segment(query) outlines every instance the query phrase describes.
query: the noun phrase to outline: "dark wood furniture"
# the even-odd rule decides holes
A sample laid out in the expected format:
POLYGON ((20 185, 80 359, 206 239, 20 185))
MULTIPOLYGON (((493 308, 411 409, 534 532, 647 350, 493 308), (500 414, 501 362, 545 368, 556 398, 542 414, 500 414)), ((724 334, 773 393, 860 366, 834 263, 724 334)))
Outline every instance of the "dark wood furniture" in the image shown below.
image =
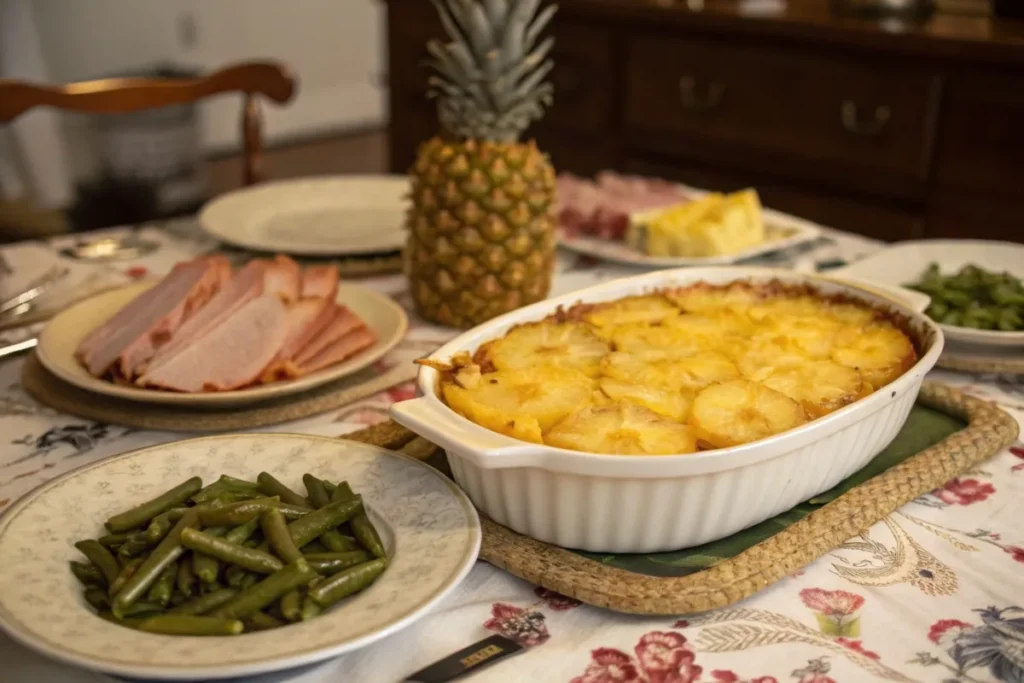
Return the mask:
MULTIPOLYGON (((555 105, 531 131, 559 169, 587 175, 606 168, 662 176, 713 190, 757 186, 766 205, 835 227, 889 240, 929 237, 980 237, 1024 241, 1024 36, 1024 22, 935 15, 924 23, 908 24, 836 17, 825 0, 789 0, 779 12, 757 15, 743 9, 752 5, 728 0, 706 0, 699 12, 671 0, 562 0, 555 21, 555 105)), ((438 130, 433 104, 426 99, 426 40, 444 36, 432 4, 421 0, 388 0, 391 170, 404 173, 413 161, 417 145, 438 130)))
POLYGON ((192 79, 159 79, 139 78, 107 79, 56 86, 37 85, 15 80, 0 79, 0 124, 6 123, 35 107, 47 106, 65 110, 95 113, 122 113, 192 102, 208 97, 231 92, 242 92, 244 96, 241 130, 244 153, 243 183, 249 185, 262 179, 261 135, 262 123, 257 95, 262 95, 279 104, 287 103, 295 94, 296 80, 286 67, 275 63, 248 63, 232 66, 200 78, 192 79))

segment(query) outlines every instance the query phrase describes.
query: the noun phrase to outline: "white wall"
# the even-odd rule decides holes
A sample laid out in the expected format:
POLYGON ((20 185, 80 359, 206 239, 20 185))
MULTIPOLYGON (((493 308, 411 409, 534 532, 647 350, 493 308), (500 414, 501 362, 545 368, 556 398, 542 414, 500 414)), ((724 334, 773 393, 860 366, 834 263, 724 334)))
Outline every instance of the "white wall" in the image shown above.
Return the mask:
MULTIPOLYGON (((90 79, 168 60, 211 70, 232 62, 270 57, 289 64, 300 80, 297 98, 285 108, 266 107, 265 138, 272 143, 296 137, 385 123, 385 93, 379 84, 378 75, 384 71, 384 7, 378 0, 33 0, 33 6, 50 77, 55 83, 90 79)), ((204 107, 204 141, 211 150, 236 146, 238 141, 239 97, 225 97, 204 107)))

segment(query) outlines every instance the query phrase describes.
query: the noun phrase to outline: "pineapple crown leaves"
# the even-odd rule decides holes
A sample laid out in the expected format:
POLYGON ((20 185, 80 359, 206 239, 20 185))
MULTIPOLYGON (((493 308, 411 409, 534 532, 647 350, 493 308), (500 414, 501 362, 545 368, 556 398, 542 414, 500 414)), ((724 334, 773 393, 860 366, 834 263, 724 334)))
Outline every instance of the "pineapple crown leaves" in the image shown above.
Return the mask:
POLYGON ((430 41, 426 47, 432 58, 428 63, 436 73, 429 80, 428 96, 438 99, 439 119, 447 130, 462 138, 515 142, 532 121, 540 118, 553 99, 553 86, 544 80, 553 68, 549 56, 554 44, 553 37, 539 38, 557 10, 557 5, 549 5, 538 11, 540 0, 432 0, 451 42, 430 41))

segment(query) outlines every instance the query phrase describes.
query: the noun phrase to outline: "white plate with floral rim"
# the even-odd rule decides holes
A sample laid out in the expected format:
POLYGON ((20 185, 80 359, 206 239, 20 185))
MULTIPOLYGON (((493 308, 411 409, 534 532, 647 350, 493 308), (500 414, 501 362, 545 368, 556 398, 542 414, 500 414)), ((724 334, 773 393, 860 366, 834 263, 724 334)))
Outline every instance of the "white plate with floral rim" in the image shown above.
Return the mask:
POLYGON ((312 256, 362 255, 400 250, 405 242, 405 215, 410 187, 408 176, 396 175, 350 175, 344 176, 304 178, 265 183, 227 193, 205 204, 198 217, 201 227, 210 235, 226 243, 254 250, 312 256))
POLYGON ((390 297, 363 286, 342 283, 336 300, 361 318, 365 324, 377 334, 377 341, 371 346, 340 362, 299 378, 279 381, 228 391, 188 393, 167 391, 120 384, 93 376, 75 357, 75 351, 86 336, 145 290, 154 285, 156 281, 147 281, 104 292, 74 304, 55 316, 41 332, 36 352, 42 365, 58 378, 87 391, 136 402, 214 409, 246 405, 307 391, 358 372, 380 359, 396 346, 406 334, 408 322, 404 309, 390 297))
POLYGON ((455 588, 472 568, 480 547, 481 531, 477 514, 465 494, 439 472, 407 456, 360 443, 322 437, 287 434, 254 434, 205 437, 145 448, 79 468, 33 490, 0 516, 0 627, 15 640, 47 656, 78 666, 118 675, 162 680, 213 679, 252 675, 314 663, 372 643, 411 624, 455 588), (390 565, 372 586, 311 620, 268 631, 225 637, 180 637, 139 632, 101 619, 83 600, 81 588, 68 569, 68 561, 82 558, 73 543, 100 535, 106 518, 144 501, 195 475, 210 483, 223 474, 253 480, 264 469, 294 489, 302 490, 302 475, 307 472, 334 482, 347 480, 362 497, 388 551, 390 565))

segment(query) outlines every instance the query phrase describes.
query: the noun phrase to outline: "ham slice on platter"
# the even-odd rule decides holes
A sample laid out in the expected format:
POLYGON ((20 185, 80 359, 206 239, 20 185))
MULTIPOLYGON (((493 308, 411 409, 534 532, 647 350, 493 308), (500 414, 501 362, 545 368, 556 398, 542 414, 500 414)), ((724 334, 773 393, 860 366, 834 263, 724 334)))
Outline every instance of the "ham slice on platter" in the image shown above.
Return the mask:
POLYGON ((183 324, 177 331, 169 343, 165 344, 140 371, 144 373, 156 368, 186 348, 191 343, 214 328, 251 300, 264 293, 267 262, 262 260, 252 260, 198 312, 183 324))
POLYGON ((343 361, 374 344, 377 340, 377 335, 370 329, 363 325, 335 340, 299 366, 298 376, 308 374, 343 361))
POLYGON ((303 275, 301 268, 294 260, 284 255, 277 255, 272 262, 266 262, 265 292, 279 296, 285 302, 295 301, 300 297, 303 275))
POLYGON ((688 201, 691 197, 675 184, 665 180, 621 175, 608 171, 597 174, 596 181, 585 180, 569 174, 560 174, 556 181, 556 190, 559 206, 559 224, 570 235, 585 235, 605 239, 622 240, 630 223, 630 214, 676 205, 688 201))
POLYGON ((169 340, 177 328, 191 315, 213 297, 230 275, 230 265, 223 256, 212 256, 178 264, 165 278, 142 294, 85 338, 76 351, 76 356, 91 374, 98 377, 105 375, 117 364, 119 373, 130 378, 136 367, 150 358, 158 348, 169 340))
POLYGON ((337 267, 333 265, 309 266, 304 270, 302 278, 301 297, 320 297, 332 301, 336 299, 339 286, 339 272, 337 267))
POLYGON ((147 386, 182 392, 223 391, 240 388, 256 381, 284 343, 286 332, 287 307, 277 295, 265 294, 248 302, 233 315, 171 359, 140 378, 139 383, 147 386))
POLYGON ((267 382, 297 376, 298 368, 291 361, 299 351, 303 348, 333 320, 335 313, 334 305, 326 299, 319 297, 306 297, 295 302, 288 306, 286 325, 287 329, 285 340, 278 353, 261 375, 261 380, 267 382))
POLYGON ((365 325, 363 321, 346 307, 336 304, 332 304, 333 315, 329 323, 290 359, 296 366, 301 368, 322 351, 349 333, 365 325))

